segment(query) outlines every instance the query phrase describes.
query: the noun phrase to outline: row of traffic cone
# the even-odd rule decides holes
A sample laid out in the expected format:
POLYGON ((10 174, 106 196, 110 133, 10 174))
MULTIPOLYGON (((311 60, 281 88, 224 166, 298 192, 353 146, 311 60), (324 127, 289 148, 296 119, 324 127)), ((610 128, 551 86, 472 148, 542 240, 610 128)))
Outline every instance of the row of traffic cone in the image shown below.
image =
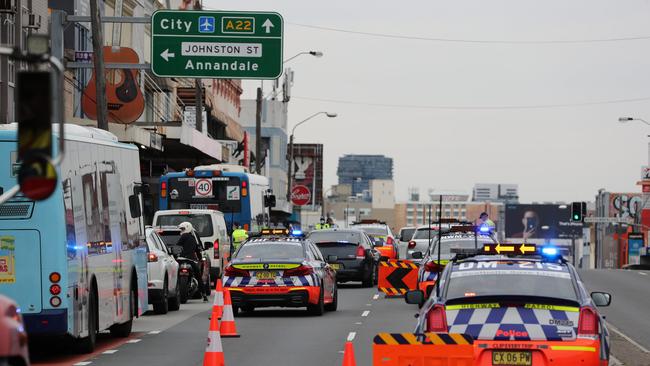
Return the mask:
POLYGON ((232 306, 232 302, 229 289, 224 291, 221 280, 217 280, 215 295, 213 302, 212 313, 210 319, 210 324, 203 365, 206 366, 224 366, 225 362, 221 340, 222 337, 241 337, 237 332, 232 306))
MULTIPOLYGON (((221 339, 223 337, 241 337, 237 332, 232 306, 232 302, 229 289, 224 291, 221 280, 218 278, 216 286, 216 293, 214 297, 206 350, 205 350, 203 366, 225 366, 224 354, 221 339)), ((353 343, 350 341, 346 341, 342 366, 356 366, 353 343)))

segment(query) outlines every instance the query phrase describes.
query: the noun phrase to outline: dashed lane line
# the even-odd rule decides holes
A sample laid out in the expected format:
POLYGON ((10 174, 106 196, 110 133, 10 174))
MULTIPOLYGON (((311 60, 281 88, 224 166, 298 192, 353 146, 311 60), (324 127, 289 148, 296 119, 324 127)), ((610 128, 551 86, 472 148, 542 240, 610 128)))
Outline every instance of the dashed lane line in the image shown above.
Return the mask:
POLYGON ((364 311, 361 315, 362 317, 366 317, 371 313, 369 312, 371 311, 368 310, 364 311))
POLYGON ((104 354, 113 354, 117 352, 119 350, 115 349, 111 349, 113 350, 107 350, 101 353, 104 354))
POLYGON ((85 361, 81 362, 78 362, 72 365, 75 366, 84 366, 89 365, 93 362, 89 361, 85 361))
POLYGON ((141 341, 141 339, 133 339, 129 340, 125 343, 129 343, 132 344, 137 343, 141 341))
POLYGON ((379 294, 375 294, 373 297, 373 300, 378 300, 378 299, 380 295, 379 294))
POLYGON ((637 272, 641 275, 647 276, 648 274, 644 272, 637 272))
POLYGON ((352 342, 356 336, 356 332, 349 332, 348 336, 347 337, 347 341, 352 342))
POLYGON ((162 332, 161 330, 154 330, 147 333, 153 335, 154 335, 158 334, 162 332))

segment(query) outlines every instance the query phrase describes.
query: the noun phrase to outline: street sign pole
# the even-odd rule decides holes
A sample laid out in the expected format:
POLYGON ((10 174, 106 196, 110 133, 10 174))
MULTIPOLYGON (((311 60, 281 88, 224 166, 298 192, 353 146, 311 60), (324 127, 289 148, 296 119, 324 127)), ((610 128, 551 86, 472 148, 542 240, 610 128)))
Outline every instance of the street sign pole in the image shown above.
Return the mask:
POLYGON ((273 12, 198 11, 159 10, 152 15, 151 22, 152 30, 151 43, 151 71, 159 77, 216 78, 251 79, 277 79, 282 73, 283 41, 284 21, 280 14, 273 12))

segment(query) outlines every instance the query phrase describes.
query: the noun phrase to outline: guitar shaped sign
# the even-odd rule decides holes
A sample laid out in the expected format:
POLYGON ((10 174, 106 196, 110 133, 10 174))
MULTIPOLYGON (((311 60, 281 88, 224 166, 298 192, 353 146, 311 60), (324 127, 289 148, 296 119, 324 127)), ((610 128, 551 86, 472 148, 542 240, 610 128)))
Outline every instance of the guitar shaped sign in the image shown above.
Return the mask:
MULTIPOLYGON (((144 99, 138 82, 139 78, 139 71, 136 69, 105 69, 106 89, 106 93, 108 109, 108 118, 110 122, 122 124, 129 124, 135 121, 140 117, 144 110, 144 99)), ((133 49, 125 47, 109 46, 103 47, 105 63, 139 63, 139 58, 137 54, 133 49)), ((90 119, 97 119, 97 107, 96 103, 97 93, 95 79, 97 76, 94 70, 92 76, 83 93, 82 102, 82 107, 84 112, 90 119)))

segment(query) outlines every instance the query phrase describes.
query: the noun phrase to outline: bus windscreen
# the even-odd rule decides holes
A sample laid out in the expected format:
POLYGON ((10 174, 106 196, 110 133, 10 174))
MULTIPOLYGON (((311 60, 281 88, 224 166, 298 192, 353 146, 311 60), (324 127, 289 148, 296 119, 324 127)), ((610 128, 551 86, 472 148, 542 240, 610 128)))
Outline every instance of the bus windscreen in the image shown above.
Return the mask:
POLYGON ((199 178, 186 177, 182 178, 170 178, 168 182, 169 204, 169 209, 181 209, 185 208, 196 209, 214 209, 226 213, 237 213, 241 211, 241 182, 239 177, 221 177, 199 178))

